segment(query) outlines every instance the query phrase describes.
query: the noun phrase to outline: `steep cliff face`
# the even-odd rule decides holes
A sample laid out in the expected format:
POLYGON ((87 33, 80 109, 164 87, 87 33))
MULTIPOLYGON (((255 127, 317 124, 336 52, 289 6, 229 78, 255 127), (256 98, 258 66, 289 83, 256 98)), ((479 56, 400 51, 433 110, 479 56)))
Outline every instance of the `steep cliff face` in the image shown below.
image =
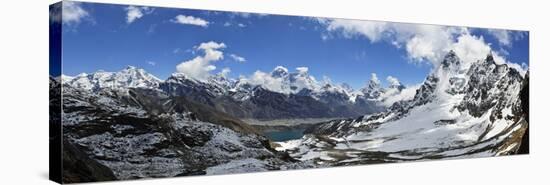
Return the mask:
POLYGON ((517 152, 519 154, 529 154, 529 72, 527 72, 524 79, 522 89, 520 93, 520 98, 521 102, 522 112, 527 122, 525 133, 522 138, 521 142, 520 147, 517 152))

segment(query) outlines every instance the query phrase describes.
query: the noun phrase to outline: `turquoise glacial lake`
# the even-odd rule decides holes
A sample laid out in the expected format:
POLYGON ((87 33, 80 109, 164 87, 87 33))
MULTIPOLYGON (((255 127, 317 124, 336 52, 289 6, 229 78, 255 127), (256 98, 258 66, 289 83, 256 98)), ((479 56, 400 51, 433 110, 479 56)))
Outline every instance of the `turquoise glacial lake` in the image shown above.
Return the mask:
POLYGON ((304 134, 305 129, 293 129, 295 130, 276 131, 269 132, 265 132, 264 135, 268 138, 274 141, 285 141, 290 140, 297 139, 301 138, 304 134))

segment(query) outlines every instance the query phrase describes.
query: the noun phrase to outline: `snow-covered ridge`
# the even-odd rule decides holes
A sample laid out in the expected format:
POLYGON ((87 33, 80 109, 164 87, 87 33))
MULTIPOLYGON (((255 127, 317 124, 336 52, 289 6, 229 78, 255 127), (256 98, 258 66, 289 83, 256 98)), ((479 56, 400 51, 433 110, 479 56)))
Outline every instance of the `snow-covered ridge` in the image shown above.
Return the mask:
POLYGON ((440 66, 433 70, 411 100, 396 103, 389 108, 387 112, 371 115, 367 115, 356 119, 334 120, 320 125, 312 130, 312 135, 306 135, 302 139, 280 143, 281 147, 277 149, 290 152, 292 156, 304 161, 315 161, 319 163, 334 163, 347 164, 366 160, 399 161, 418 160, 434 158, 455 158, 477 156, 491 156, 512 153, 518 148, 517 140, 510 139, 522 134, 526 124, 522 116, 519 95, 523 82, 523 78, 517 70, 504 64, 497 64, 490 53, 485 59, 469 62, 464 62, 451 50, 444 58, 440 66), (369 159, 360 159, 366 155, 369 159), (378 156, 372 156, 374 152, 378 156))
POLYGON ((287 95, 291 94, 296 95, 310 96, 318 100, 329 97, 337 97, 351 104, 355 103, 358 99, 362 99, 370 101, 384 101, 386 107, 403 98, 392 98, 400 94, 406 87, 395 78, 388 77, 389 85, 387 88, 382 87, 374 73, 372 79, 367 83, 366 87, 356 90, 346 84, 336 84, 327 79, 319 81, 314 77, 308 74, 308 67, 299 67, 294 71, 290 71, 286 68, 282 66, 277 66, 269 73, 265 73, 258 71, 249 77, 241 77, 237 79, 232 79, 220 74, 210 76, 205 80, 198 80, 180 72, 173 73, 167 80, 163 81, 142 69, 131 66, 128 67, 120 71, 114 72, 98 71, 90 74, 82 73, 74 77, 65 75, 61 75, 61 79, 65 85, 81 89, 96 91, 104 88, 119 89, 140 87, 141 88, 159 88, 159 84, 163 82, 175 84, 182 84, 186 86, 196 86, 207 90, 218 96, 229 95, 240 101, 247 100, 253 94, 252 90, 257 87, 260 87, 267 90, 287 95))
POLYGON ((115 89, 134 88, 138 87, 143 88, 158 88, 159 83, 163 81, 153 75, 147 72, 143 69, 139 69, 133 66, 129 66, 124 69, 117 72, 113 72, 99 71, 90 74, 82 73, 74 77, 63 75, 61 77, 64 85, 68 85, 79 89, 96 91, 97 90, 105 88, 115 89))

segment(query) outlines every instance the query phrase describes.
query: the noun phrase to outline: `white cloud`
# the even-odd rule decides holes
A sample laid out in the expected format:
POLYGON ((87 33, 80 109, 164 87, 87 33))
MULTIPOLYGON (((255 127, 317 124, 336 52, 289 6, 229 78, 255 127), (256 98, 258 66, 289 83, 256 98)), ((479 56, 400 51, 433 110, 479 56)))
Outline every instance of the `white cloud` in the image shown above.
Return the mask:
POLYGON ((76 25, 80 23, 82 19, 87 17, 90 16, 88 12, 81 7, 81 3, 79 2, 67 1, 63 1, 62 4, 63 4, 62 9, 62 20, 63 24, 72 25, 76 25))
POLYGON ((223 26, 225 27, 229 27, 234 25, 235 26, 240 28, 244 28, 248 26, 247 25, 243 23, 238 23, 226 21, 227 22, 224 22, 223 26))
POLYGON ((147 65, 148 64, 152 66, 156 66, 156 62, 152 61, 147 61, 147 65))
POLYGON ((181 15, 177 15, 174 19, 171 20, 172 22, 180 24, 189 25, 193 25, 203 27, 207 27, 209 24, 209 22, 203 19, 197 17, 181 15))
POLYGON ((228 75, 231 71, 230 68, 226 68, 228 67, 224 68, 219 72, 219 76, 220 75, 223 77, 228 77, 228 75))
POLYGON ((487 29, 487 33, 493 37, 498 41, 501 46, 510 47, 511 47, 513 42, 516 40, 522 39, 526 34, 527 33, 522 31, 518 31, 499 29, 487 29))
POLYGON ((230 54, 229 56, 234 60, 241 63, 246 62, 246 59, 243 57, 239 56, 235 54, 230 54))
POLYGON ((497 39, 500 44, 504 46, 510 46, 512 42, 512 32, 508 31, 509 30, 497 29, 488 29, 488 33, 490 34, 497 39))
POLYGON ((427 61, 435 65, 438 64, 447 51, 448 47, 452 44, 455 36, 465 32, 466 30, 462 28, 432 25, 415 24, 393 23, 370 21, 334 19, 325 19, 318 22, 326 26, 327 31, 341 33, 345 38, 364 37, 371 41, 372 43, 376 42, 385 41, 393 45, 398 48, 404 48, 407 52, 407 54, 411 61, 420 62, 427 61))
POLYGON ((326 19, 320 19, 320 22, 324 22, 328 24, 326 29, 329 31, 336 31, 340 30, 346 38, 350 38, 356 36, 364 36, 368 38, 372 42, 376 42, 380 40, 384 31, 387 30, 388 26, 386 22, 366 21, 339 19, 330 20, 326 19))
POLYGON ((511 62, 507 60, 496 52, 492 51, 490 45, 485 42, 483 36, 476 36, 468 34, 464 34, 457 38, 457 42, 452 44, 451 49, 454 50, 457 55, 461 60, 461 61, 465 63, 464 67, 469 67, 471 63, 481 60, 485 59, 488 54, 492 53, 494 61, 498 64, 506 64, 510 67, 515 69, 523 75, 527 72, 527 68, 519 64, 511 62))
MULTIPOLYGON (((450 47, 464 63, 469 64, 476 61, 480 60, 485 59, 488 54, 490 53, 491 49, 484 41, 483 37, 479 37, 468 34, 458 36, 457 42, 453 43, 450 47)), ((468 66, 470 65, 466 65, 466 67, 468 66)))
POLYGON ((455 36, 466 31, 462 29, 451 27, 431 25, 405 25, 396 27, 396 32, 401 34, 396 35, 398 44, 404 44, 407 52, 410 58, 416 61, 429 61, 435 66, 440 63, 444 56, 449 50, 448 48, 454 41, 455 36))
POLYGON ((390 85, 400 85, 400 84, 399 80, 395 77, 391 76, 389 76, 385 79, 388 81, 390 85))
POLYGON ((295 69, 299 72, 297 73, 307 73, 309 69, 308 67, 298 67, 295 69))
POLYGON ((196 47, 195 46, 196 50, 202 51, 205 54, 202 56, 198 56, 190 60, 183 62, 176 66, 177 72, 182 73, 192 78, 196 79, 200 81, 205 81, 211 75, 210 72, 216 69, 216 66, 212 65, 212 62, 218 61, 223 59, 223 52, 219 50, 226 48, 226 45, 223 43, 219 43, 212 41, 203 43, 196 47))
MULTIPOLYGON (((416 90, 420 87, 421 84, 417 84, 409 87, 405 87, 405 88, 401 90, 394 88, 387 88, 380 96, 380 102, 385 106, 390 106, 396 102, 401 101, 411 100, 414 96, 416 94, 416 90)), ((392 76, 388 76, 387 78, 386 76, 386 81, 388 81, 388 85, 393 86, 401 85, 401 83, 397 78, 392 76)))
POLYGON ((371 81, 376 82, 374 83, 380 84, 380 80, 378 78, 376 73, 371 73, 371 81))
POLYGON ((421 84, 417 84, 417 85, 408 86, 404 89, 400 91, 396 89, 389 89, 382 94, 380 95, 381 103, 385 106, 390 106, 396 102, 410 100, 414 98, 417 89, 420 88, 421 84))
POLYGON ((331 78, 325 75, 323 75, 323 82, 322 80, 323 85, 330 84, 332 84, 333 83, 331 78))
POLYGON ((240 78, 240 83, 248 83, 252 85, 258 85, 269 90, 285 94, 296 93, 305 88, 310 89, 315 91, 320 89, 321 85, 330 81, 326 76, 323 82, 319 82, 312 76, 308 75, 308 67, 297 67, 295 72, 289 73, 287 68, 280 66, 276 66, 271 73, 267 73, 259 70, 255 72, 251 75, 247 77, 242 75, 240 78), (278 75, 272 75, 274 74, 280 74, 278 75))
POLYGON ((443 57, 452 43, 455 36, 468 31, 464 28, 432 25, 416 24, 392 23, 373 21, 347 20, 341 19, 326 19, 318 22, 326 26, 327 31, 341 33, 345 38, 364 37, 373 42, 385 41, 393 45, 398 48, 404 48, 407 52, 408 57, 413 61, 418 62, 428 61, 435 65, 437 65, 443 57))
MULTIPOLYGON (((461 60, 465 63, 464 67, 468 67, 473 62, 485 59, 488 54, 493 51, 490 44, 486 43, 482 36, 476 36, 471 34, 468 29, 461 27, 454 27, 430 25, 390 23, 367 21, 332 19, 316 19, 320 24, 325 25, 329 35, 321 34, 324 40, 332 38, 333 33, 340 34, 345 38, 351 39, 359 37, 363 37, 367 39, 372 43, 377 42, 387 42, 399 49, 405 49, 411 61, 420 62, 424 61, 429 62, 434 66, 438 66, 442 59, 450 50, 454 50, 461 60)), ((418 85, 401 90, 403 91, 389 90, 382 95, 383 103, 388 106, 398 101, 409 99, 413 97, 418 85)), ((527 67, 508 61, 497 52, 493 52, 493 57, 496 63, 501 64, 505 64, 519 71, 522 75, 526 73, 527 67)), ((390 76, 387 79, 390 84, 398 83, 398 79, 390 76)), ((370 79, 375 82, 380 82, 377 76, 373 72, 370 79)), ((506 36, 512 39, 517 37, 506 36)))
MULTIPOLYGON (((438 66, 442 59, 450 50, 454 50, 462 61, 468 64, 483 59, 493 50, 489 44, 485 42, 482 36, 473 36, 466 27, 454 27, 433 25, 417 24, 391 23, 372 21, 347 20, 339 19, 316 19, 319 23, 326 26, 326 30, 330 33, 341 33, 345 38, 364 37, 373 42, 379 42, 384 41, 393 45, 397 48, 405 48, 407 55, 413 62, 429 62, 434 66, 438 66)), ((518 32, 502 30, 493 30, 493 35, 503 44, 508 45, 512 43, 513 39, 519 39, 524 35, 523 32, 518 32)), ((497 63, 505 63, 512 67, 516 68, 524 74, 525 68, 517 68, 522 66, 508 61, 497 52, 493 52, 493 56, 497 63)), ((323 37, 324 40, 331 37, 323 37)))
POLYGON ((257 18, 261 18, 269 15, 270 14, 256 13, 239 12, 232 12, 229 14, 230 18, 240 17, 243 18, 250 18, 254 16, 259 17, 257 18))
POLYGON ((147 14, 153 13, 154 9, 147 7, 143 7, 129 6, 124 9, 127 11, 127 17, 126 19, 128 24, 129 24, 142 17, 147 14))
POLYGON ((253 85, 260 85, 263 87, 272 91, 279 92, 284 92, 288 91, 282 87, 284 87, 282 78, 276 78, 272 76, 268 73, 263 72, 258 70, 259 71, 254 72, 250 77, 244 79, 240 79, 242 80, 253 85))
POLYGON ((222 49, 227 47, 226 46, 224 43, 219 43, 212 41, 208 41, 210 42, 202 43, 197 47, 197 49, 207 51, 214 51, 218 49, 222 49))

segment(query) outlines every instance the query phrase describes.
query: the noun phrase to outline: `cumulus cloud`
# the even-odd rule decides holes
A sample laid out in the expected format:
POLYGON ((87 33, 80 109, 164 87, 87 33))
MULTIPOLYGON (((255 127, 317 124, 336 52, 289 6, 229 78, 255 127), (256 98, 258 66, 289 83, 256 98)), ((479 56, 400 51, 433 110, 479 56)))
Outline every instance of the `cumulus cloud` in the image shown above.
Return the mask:
POLYGON ((295 69, 299 72, 297 73, 307 73, 309 69, 308 67, 298 67, 295 69))
POLYGON ((389 82, 390 85, 400 85, 400 84, 399 80, 395 77, 391 76, 389 76, 385 79, 389 82))
POLYGON ((230 68, 225 67, 227 68, 223 68, 218 74, 223 77, 228 77, 228 75, 231 71, 230 68))
POLYGON ((82 19, 90 16, 90 14, 84 9, 82 7, 80 2, 67 1, 63 1, 62 4, 62 20, 63 24, 72 25, 76 25, 80 23, 82 19))
POLYGON ((376 82, 374 83, 380 84, 380 80, 378 78, 376 73, 371 73, 371 81, 376 82))
MULTIPOLYGON (((405 49, 409 58, 414 62, 428 62, 437 67, 449 50, 454 50, 462 61, 469 63, 484 59, 493 50, 489 44, 485 42, 482 36, 478 36, 472 35, 468 29, 464 27, 455 27, 434 25, 416 24, 392 23, 372 21, 367 21, 336 19, 316 19, 320 24, 325 25, 329 34, 332 33, 340 34, 346 38, 364 37, 373 42, 388 42, 396 47, 405 49)), ((517 32, 502 30, 493 30, 492 33, 502 44, 507 45, 511 44, 513 39, 517 39, 523 36, 522 32, 517 32)), ((517 68, 522 66, 508 61, 497 52, 493 52, 493 56, 497 63, 505 63, 514 68, 516 68, 524 74, 525 68, 517 68)))
POLYGON ((526 73, 527 69, 526 67, 516 63, 511 62, 507 60, 502 56, 492 50, 489 44, 487 44, 482 36, 476 36, 468 34, 464 34, 457 38, 457 42, 452 44, 451 49, 454 50, 457 55, 466 65, 463 67, 468 67, 472 63, 481 60, 485 59, 487 55, 491 53, 493 56, 494 61, 498 64, 506 64, 510 67, 515 69, 523 75, 526 73))
POLYGON ((156 62, 152 61, 147 61, 147 65, 148 64, 152 66, 156 66, 156 62))
POLYGON ((319 82, 313 77, 308 74, 309 67, 297 67, 295 72, 291 72, 289 73, 288 69, 282 66, 276 66, 271 73, 267 73, 259 70, 255 72, 251 75, 247 77, 243 75, 240 79, 240 83, 248 83, 252 85, 258 85, 269 90, 285 94, 296 93, 305 88, 315 91, 320 89, 321 85, 325 85, 322 83, 330 83, 328 77, 325 77, 324 82, 319 82))
POLYGON ((243 57, 239 56, 235 54, 230 54, 229 56, 234 60, 241 63, 246 62, 246 59, 243 57))
POLYGON ((407 54, 411 61, 420 62, 430 62, 436 66, 448 50, 450 45, 454 42, 455 36, 466 32, 465 28, 432 25, 414 24, 392 23, 372 21, 346 20, 342 19, 327 19, 319 22, 326 26, 327 31, 341 33, 345 38, 361 37, 365 37, 373 43, 376 42, 385 41, 393 45, 398 48, 402 48, 406 50, 407 54))
POLYGON ((339 19, 330 20, 326 19, 320 19, 322 23, 327 23, 327 31, 342 31, 342 33, 345 37, 350 38, 357 36, 364 36, 368 38, 371 42, 375 42, 379 41, 384 33, 388 28, 388 24, 384 22, 368 21, 351 20, 339 19))
POLYGON ((396 89, 389 89, 380 96, 381 103, 385 106, 390 106, 395 103, 401 101, 405 101, 413 99, 415 95, 418 88, 420 88, 421 84, 417 84, 417 85, 408 86, 404 89, 400 91, 396 89))
POLYGON ((203 19, 197 17, 182 15, 178 15, 173 19, 171 20, 172 22, 185 25, 193 25, 203 27, 207 27, 209 24, 209 22, 203 19))
POLYGON ((512 36, 510 31, 501 29, 489 29, 488 32, 490 34, 497 39, 500 44, 504 46, 510 46, 512 42, 512 36))
POLYGON ((484 59, 491 51, 491 49, 489 45, 485 43, 484 38, 480 36, 474 36, 469 34, 465 34, 458 37, 457 42, 453 43, 450 47, 459 57, 462 62, 469 63, 484 59))
POLYGON ((251 76, 247 78, 241 79, 244 83, 245 82, 249 83, 253 85, 260 85, 263 87, 272 91, 279 92, 285 92, 288 90, 284 88, 283 82, 283 78, 277 78, 272 76, 271 74, 263 72, 258 70, 259 71, 254 72, 251 76))
POLYGON ((220 50, 226 48, 226 45, 223 43, 218 43, 213 41, 209 41, 211 42, 202 43, 194 48, 197 50, 202 51, 204 55, 196 57, 190 60, 183 62, 176 66, 177 73, 182 73, 190 77, 201 81, 205 81, 211 75, 210 72, 216 69, 216 66, 212 65, 213 62, 223 59, 223 52, 220 50))
POLYGON ((127 15, 126 19, 128 24, 129 24, 142 17, 147 14, 153 13, 154 9, 147 7, 143 7, 129 6, 125 8, 127 15))
POLYGON ((521 31, 517 31, 500 29, 487 29, 487 33, 493 37, 498 41, 501 46, 510 47, 512 46, 513 41, 518 40, 522 38, 526 35, 526 32, 521 31))

